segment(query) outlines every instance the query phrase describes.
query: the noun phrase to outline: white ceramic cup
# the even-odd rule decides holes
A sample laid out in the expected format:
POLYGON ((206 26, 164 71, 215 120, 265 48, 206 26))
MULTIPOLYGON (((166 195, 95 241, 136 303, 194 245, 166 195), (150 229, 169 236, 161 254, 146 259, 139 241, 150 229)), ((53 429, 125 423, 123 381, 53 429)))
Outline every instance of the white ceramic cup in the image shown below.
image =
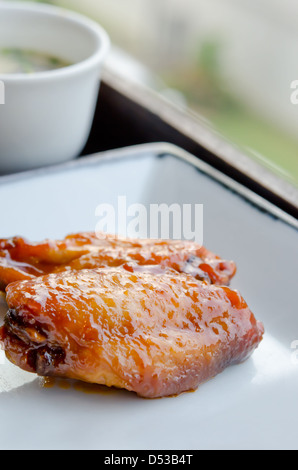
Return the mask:
POLYGON ((101 68, 110 46, 109 36, 98 24, 78 14, 48 5, 23 2, 0 2, 0 48, 17 48, 49 54, 74 65, 54 70, 29 74, 0 74, 0 92, 6 103, 2 104, 0 95, 0 173, 10 173, 58 163, 72 159, 79 155, 87 141, 91 128, 100 84, 101 68))

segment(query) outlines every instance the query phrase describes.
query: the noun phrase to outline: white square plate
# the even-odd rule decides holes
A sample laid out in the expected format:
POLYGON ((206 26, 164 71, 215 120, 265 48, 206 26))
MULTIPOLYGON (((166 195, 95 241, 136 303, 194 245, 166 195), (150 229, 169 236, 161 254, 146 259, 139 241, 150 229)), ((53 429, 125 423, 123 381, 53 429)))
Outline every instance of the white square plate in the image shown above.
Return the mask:
POLYGON ((60 238, 70 233, 95 229, 97 221, 96 208, 101 202, 116 205, 118 196, 126 196, 127 204, 142 203, 195 203, 204 205, 204 243, 207 248, 237 263, 238 272, 231 285, 240 291, 259 320, 263 321, 266 331, 263 342, 250 359, 243 364, 231 367, 196 391, 173 398, 145 400, 125 391, 101 392, 96 387, 88 393, 73 383, 69 389, 58 384, 44 388, 42 379, 21 371, 0 356, 0 448, 5 449, 104 449, 108 450, 135 449, 161 450, 226 449, 297 449, 298 393, 298 320, 297 307, 298 275, 298 252, 297 221, 242 187, 178 148, 164 144, 153 144, 109 152, 56 167, 0 178, 1 221, 0 238, 21 235, 35 241, 50 238, 60 238))

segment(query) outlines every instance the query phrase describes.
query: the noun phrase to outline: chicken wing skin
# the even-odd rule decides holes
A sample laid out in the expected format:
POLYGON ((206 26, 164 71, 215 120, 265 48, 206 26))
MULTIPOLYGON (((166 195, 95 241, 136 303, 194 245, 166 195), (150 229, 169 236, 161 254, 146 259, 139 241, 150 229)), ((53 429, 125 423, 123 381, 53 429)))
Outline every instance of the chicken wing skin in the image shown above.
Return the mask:
POLYGON ((12 282, 31 279, 46 274, 71 270, 94 269, 105 266, 115 267, 131 262, 144 266, 152 264, 174 269, 180 272, 186 272, 201 280, 220 285, 229 285, 231 278, 235 275, 236 269, 235 263, 231 261, 226 261, 198 244, 185 241, 141 240, 127 239, 104 234, 100 238, 94 233, 80 233, 71 235, 60 241, 49 240, 39 243, 30 242, 20 237, 16 237, 9 239, 0 239, 0 290, 4 290, 7 285, 12 282))
POLYGON ((145 268, 138 266, 129 265, 122 267, 75 271, 51 274, 31 280, 13 283, 7 287, 7 301, 9 308, 0 335, 8 359, 23 369, 44 376, 64 377, 121 388, 136 392, 139 396, 151 398, 169 396, 196 389, 199 385, 224 370, 227 366, 244 361, 260 343, 264 332, 263 325, 258 322, 239 293, 227 287, 221 287, 202 282, 187 274, 179 274, 171 269, 165 271, 155 266, 145 268))

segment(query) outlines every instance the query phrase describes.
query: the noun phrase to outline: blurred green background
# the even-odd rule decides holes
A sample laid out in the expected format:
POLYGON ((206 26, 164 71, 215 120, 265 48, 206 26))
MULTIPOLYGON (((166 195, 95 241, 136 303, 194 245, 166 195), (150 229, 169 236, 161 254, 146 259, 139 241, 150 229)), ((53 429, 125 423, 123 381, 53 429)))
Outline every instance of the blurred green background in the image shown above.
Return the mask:
POLYGON ((81 0, 54 0, 43 3, 51 3, 81 12, 100 22, 110 35, 114 48, 109 62, 130 78, 151 87, 178 105, 194 111, 198 118, 203 118, 218 132, 252 158, 298 187, 298 105, 291 103, 291 82, 298 79, 295 45, 298 40, 296 22, 298 7, 296 0, 286 0, 282 2, 275 0, 81 0))

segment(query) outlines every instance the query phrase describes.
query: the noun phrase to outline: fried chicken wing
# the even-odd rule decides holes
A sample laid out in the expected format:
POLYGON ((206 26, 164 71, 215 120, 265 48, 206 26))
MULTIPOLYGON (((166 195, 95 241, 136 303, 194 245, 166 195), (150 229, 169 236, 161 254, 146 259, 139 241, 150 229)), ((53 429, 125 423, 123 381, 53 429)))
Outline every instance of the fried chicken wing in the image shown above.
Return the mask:
POLYGON ((50 274, 30 280, 10 284, 6 290, 9 309, 0 333, 0 338, 9 360, 23 369, 44 376, 64 377, 121 388, 136 392, 139 396, 151 398, 169 396, 196 389, 199 385, 224 370, 227 366, 244 361, 259 344, 264 332, 263 325, 258 322, 239 293, 227 287, 221 287, 197 280, 189 274, 179 274, 173 269, 165 270, 159 266, 144 267, 131 264, 116 268, 74 271, 50 274))
POLYGON ((80 233, 71 235, 60 241, 49 240, 39 243, 30 242, 20 237, 0 240, 0 289, 4 290, 9 283, 17 281, 31 279, 46 274, 71 270, 93 269, 105 266, 115 267, 131 262, 144 266, 153 265, 159 265, 165 268, 172 268, 179 272, 186 272, 201 280, 220 285, 228 285, 231 279, 235 275, 236 269, 234 262, 224 260, 215 254, 193 242, 184 241, 142 240, 128 239, 105 234, 99 237, 94 233, 80 233))

